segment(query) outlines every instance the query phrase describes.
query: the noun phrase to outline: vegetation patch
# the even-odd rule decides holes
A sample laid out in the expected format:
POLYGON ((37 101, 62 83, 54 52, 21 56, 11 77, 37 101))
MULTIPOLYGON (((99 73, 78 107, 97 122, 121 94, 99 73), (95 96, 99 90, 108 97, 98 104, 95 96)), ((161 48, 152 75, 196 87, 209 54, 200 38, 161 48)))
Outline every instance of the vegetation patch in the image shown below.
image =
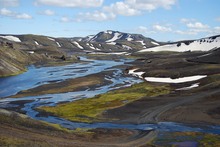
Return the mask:
POLYGON ((140 99, 144 97, 152 97, 160 95, 168 94, 170 91, 169 87, 167 85, 159 86, 151 85, 150 83, 144 82, 139 84, 133 85, 130 87, 117 90, 106 93, 107 94, 98 95, 92 98, 79 100, 69 103, 57 105, 58 106, 52 107, 46 106, 38 108, 41 111, 45 111, 54 115, 73 121, 84 122, 103 121, 102 114, 104 112, 107 110, 123 106, 136 100, 140 99))

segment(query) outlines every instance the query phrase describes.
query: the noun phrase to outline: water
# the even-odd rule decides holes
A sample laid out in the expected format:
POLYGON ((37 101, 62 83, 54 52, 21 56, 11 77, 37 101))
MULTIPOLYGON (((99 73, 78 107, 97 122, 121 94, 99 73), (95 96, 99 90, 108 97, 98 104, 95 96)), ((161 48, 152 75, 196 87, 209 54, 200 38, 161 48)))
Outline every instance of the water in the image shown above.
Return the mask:
POLYGON ((105 93, 111 90, 117 89, 117 88, 129 86, 133 84, 141 82, 141 80, 131 76, 125 75, 121 69, 115 68, 115 66, 124 64, 130 60, 111 61, 107 60, 102 61, 96 60, 89 60, 85 58, 80 58, 87 62, 55 67, 41 67, 39 68, 32 66, 29 67, 27 72, 17 76, 10 77, 4 78, 0 78, 0 96, 3 99, 0 99, 0 107, 18 107, 18 105, 10 104, 12 102, 27 101, 22 109, 29 116, 34 119, 46 121, 52 123, 59 124, 64 127, 71 129, 80 128, 118 128, 131 129, 150 130, 154 129, 162 131, 189 131, 204 132, 211 133, 220 134, 220 126, 191 126, 170 122, 161 122, 157 124, 125 124, 103 123, 83 123, 73 122, 60 118, 51 116, 45 117, 38 116, 38 112, 33 109, 40 106, 53 106, 61 102, 73 101, 84 98, 89 98, 99 94, 105 93), (88 89, 83 91, 79 91, 63 93, 55 94, 48 94, 37 96, 32 96, 20 98, 10 98, 12 94, 13 95, 22 90, 24 90, 39 86, 47 83, 56 82, 62 81, 67 79, 81 77, 92 74, 101 72, 102 71, 108 71, 109 74, 105 76, 105 80, 108 80, 107 84, 96 87, 92 89, 88 89), (2 97, 10 97, 6 98, 2 97))

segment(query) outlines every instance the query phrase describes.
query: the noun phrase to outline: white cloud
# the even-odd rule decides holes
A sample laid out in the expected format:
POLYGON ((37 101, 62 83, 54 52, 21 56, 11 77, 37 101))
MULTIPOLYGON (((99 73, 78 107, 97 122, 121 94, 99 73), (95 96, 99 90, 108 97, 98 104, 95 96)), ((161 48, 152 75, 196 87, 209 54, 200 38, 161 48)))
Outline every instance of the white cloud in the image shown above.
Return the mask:
POLYGON ((117 2, 113 4, 112 4, 109 6, 104 7, 103 9, 104 11, 120 15, 127 16, 132 16, 137 15, 141 13, 139 10, 135 9, 123 2, 117 2))
POLYGON ((142 33, 146 33, 148 30, 148 28, 144 26, 139 26, 137 29, 138 32, 142 33))
POLYGON ((65 22, 71 22, 71 19, 69 17, 63 16, 65 17, 62 17, 60 21, 63 22, 67 23, 65 22))
POLYGON ((116 16, 112 13, 108 14, 100 11, 95 11, 92 13, 89 12, 85 13, 81 13, 77 16, 76 21, 80 22, 85 21, 97 21, 101 22, 102 21, 106 21, 114 19, 116 16))
POLYGON ((218 27, 214 27, 210 33, 212 35, 219 35, 220 33, 220 26, 216 26, 218 27))
POLYGON ((219 33, 220 31, 220 27, 214 27, 214 30, 218 31, 219 33))
POLYGON ((148 28, 144 26, 140 26, 136 29, 134 30, 138 32, 138 33, 145 34, 155 34, 156 32, 152 29, 148 29, 148 28))
POLYGON ((5 8, 2 8, 0 11, 0 15, 4 16, 9 17, 20 19, 32 19, 32 16, 29 15, 25 13, 19 13, 11 11, 5 8))
POLYGON ((196 21, 194 20, 196 19, 191 19, 183 18, 179 20, 181 21, 180 22, 185 24, 188 23, 196 21))
POLYGON ((14 16, 15 14, 15 13, 5 8, 2 8, 0 11, 0 15, 7 16, 14 16))
POLYGON ((179 30, 175 31, 176 34, 185 35, 197 35, 197 32, 196 32, 192 30, 185 31, 179 30))
POLYGON ((205 29, 209 28, 209 26, 201 23, 202 22, 197 22, 193 23, 189 22, 191 23, 187 23, 186 25, 188 28, 199 29, 205 29))
POLYGON ((194 19, 189 19, 183 18, 179 21, 184 24, 185 24, 187 30, 181 31, 182 30, 175 31, 175 33, 185 35, 198 35, 200 33, 208 33, 212 32, 212 30, 209 25, 205 24, 202 23, 194 19))
POLYGON ((160 25, 156 24, 157 25, 153 25, 153 29, 156 31, 163 32, 170 32, 173 30, 169 27, 160 25))
POLYGON ((21 13, 23 14, 17 14, 14 16, 18 19, 32 19, 32 16, 29 15, 25 13, 21 13))
POLYGON ((0 0, 0 6, 6 7, 10 6, 14 6, 12 7, 17 6, 19 5, 19 0, 0 0))
POLYGON ((210 27, 207 25, 197 21, 194 19, 189 19, 183 18, 179 20, 181 21, 180 22, 185 24, 186 26, 187 27, 191 29, 207 29, 210 27))
POLYGON ((172 5, 174 5, 176 2, 176 0, 125 0, 126 5, 127 4, 133 8, 137 9, 138 10, 142 10, 151 11, 161 7, 166 9, 170 9, 172 5))
POLYGON ((220 22, 220 17, 219 17, 215 19, 216 21, 220 22))
MULTIPOLYGON (((175 4, 177 0, 122 0, 124 1, 120 1, 110 4, 109 6, 105 6, 99 11, 90 12, 84 13, 80 13, 78 18, 76 18, 80 21, 84 20, 85 22, 86 20, 93 21, 105 21, 113 19, 117 17, 117 15, 126 16, 133 16, 142 14, 145 11, 149 11, 149 12, 162 7, 163 8, 168 9, 172 8, 170 7, 175 4)), ((83 3, 87 3, 85 2, 83 1, 83 3)))
POLYGON ((35 3, 37 5, 47 5, 61 7, 82 7, 80 8, 85 7, 85 8, 92 7, 100 7, 103 3, 104 0, 36 0, 35 3))
POLYGON ((53 11, 48 9, 46 10, 45 10, 41 12, 40 13, 40 14, 50 16, 54 15, 56 13, 53 11))

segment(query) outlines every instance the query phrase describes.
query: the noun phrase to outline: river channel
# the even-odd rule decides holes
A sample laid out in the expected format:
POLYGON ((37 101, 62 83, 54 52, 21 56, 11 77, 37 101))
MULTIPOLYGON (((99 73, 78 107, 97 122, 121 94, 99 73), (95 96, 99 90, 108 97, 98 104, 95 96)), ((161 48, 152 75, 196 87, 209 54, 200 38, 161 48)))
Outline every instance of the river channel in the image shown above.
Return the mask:
POLYGON ((0 108, 14 108, 21 107, 15 103, 21 101, 25 101, 24 105, 20 110, 25 113, 30 117, 37 120, 41 120, 55 124, 59 124, 64 127, 71 129, 80 128, 118 128, 131 129, 150 130, 154 129, 162 131, 189 131, 204 132, 211 133, 220 134, 220 126, 207 126, 189 125, 177 123, 169 122, 162 122, 155 124, 127 124, 101 123, 85 123, 73 122, 60 118, 52 116, 45 117, 41 116, 38 116, 38 112, 34 110, 36 107, 43 106, 53 106, 59 103, 65 102, 69 102, 80 99, 85 98, 90 98, 96 95, 108 92, 108 91, 120 88, 129 86, 133 84, 142 82, 142 80, 125 74, 121 68, 116 67, 127 63, 133 60, 127 59, 123 59, 114 61, 112 60, 94 60, 81 57, 82 62, 69 65, 49 67, 38 67, 32 66, 28 67, 28 71, 22 74, 15 76, 10 77, 0 78, 0 108), (92 89, 88 89, 83 91, 78 91, 65 93, 53 94, 48 94, 36 96, 32 96, 20 98, 11 98, 10 96, 14 95, 20 91, 40 86, 41 85, 50 83, 59 82, 66 80, 85 76, 101 72, 108 71, 110 75, 105 76, 105 80, 110 81, 104 85, 92 89))

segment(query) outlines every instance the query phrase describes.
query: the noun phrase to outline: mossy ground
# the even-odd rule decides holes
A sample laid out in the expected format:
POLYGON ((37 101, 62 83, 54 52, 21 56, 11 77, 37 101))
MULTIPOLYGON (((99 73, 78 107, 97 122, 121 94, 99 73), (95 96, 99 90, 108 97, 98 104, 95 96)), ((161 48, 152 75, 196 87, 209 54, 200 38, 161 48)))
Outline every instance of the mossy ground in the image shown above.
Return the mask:
POLYGON ((84 99, 83 99, 69 103, 63 104, 58 105, 54 107, 41 107, 38 109, 42 111, 42 110, 52 114, 72 121, 84 122, 103 121, 102 114, 104 112, 107 110, 119 107, 127 104, 144 97, 152 97, 160 95, 168 94, 170 91, 169 87, 166 85, 160 86, 162 85, 157 85, 157 86, 149 84, 149 83, 144 82, 139 84, 133 85, 130 87, 117 90, 106 93, 107 94, 98 95, 92 98, 84 99))

